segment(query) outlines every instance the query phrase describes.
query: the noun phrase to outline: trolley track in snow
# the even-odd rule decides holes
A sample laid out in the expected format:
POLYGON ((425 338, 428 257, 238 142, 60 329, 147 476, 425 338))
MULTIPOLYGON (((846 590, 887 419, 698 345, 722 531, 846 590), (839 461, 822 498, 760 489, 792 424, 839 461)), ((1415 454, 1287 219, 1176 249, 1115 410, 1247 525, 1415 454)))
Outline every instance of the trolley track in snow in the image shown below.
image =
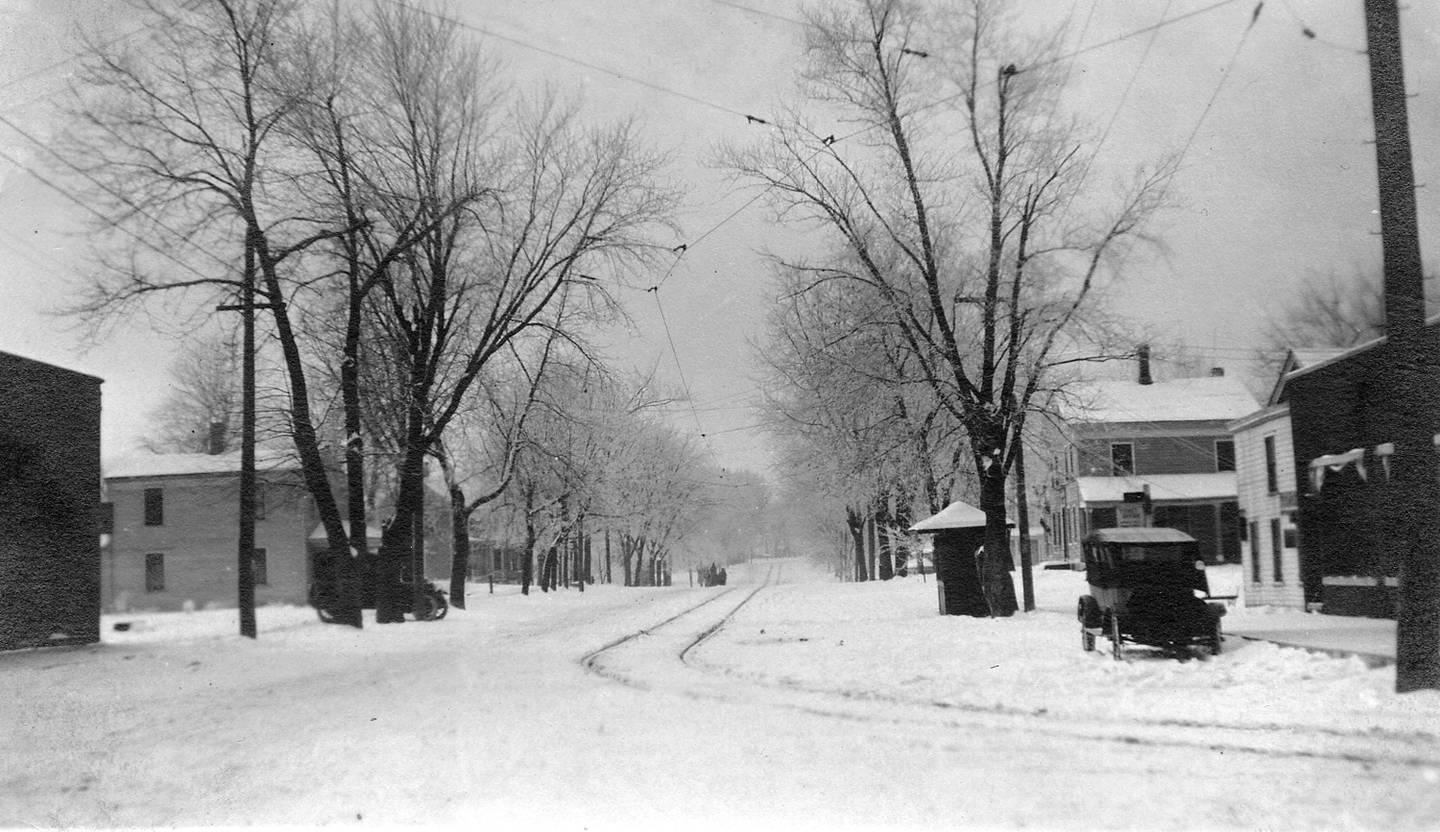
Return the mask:
POLYGON ((772 677, 703 660, 699 648, 716 637, 764 590, 777 584, 777 571, 773 564, 762 582, 735 600, 739 587, 730 587, 658 622, 628 633, 584 655, 579 662, 586 670, 635 689, 667 691, 691 697, 741 704, 761 704, 829 718, 922 729, 981 730, 1128 746, 1188 749, 1212 753, 1309 760, 1370 768, 1377 765, 1440 772, 1440 737, 1381 731, 1350 732, 1340 728, 1275 724, 1250 725, 1199 720, 1152 718, 1125 719, 1013 707, 998 703, 969 703, 840 688, 772 677), (733 603, 716 607, 724 598, 733 603))
MULTIPOLYGON (((653 685, 602 661, 604 657, 644 637, 656 635, 662 629, 695 615, 711 605, 740 591, 742 587, 729 587, 660 621, 621 636, 582 656, 579 661, 582 667, 595 674, 634 688, 645 690, 652 689, 653 685)), ((687 664, 687 656, 692 650, 715 634, 761 591, 774 583, 778 575, 778 568, 772 563, 768 568, 764 580, 744 595, 741 599, 693 637, 687 637, 676 655, 681 664, 687 664)))

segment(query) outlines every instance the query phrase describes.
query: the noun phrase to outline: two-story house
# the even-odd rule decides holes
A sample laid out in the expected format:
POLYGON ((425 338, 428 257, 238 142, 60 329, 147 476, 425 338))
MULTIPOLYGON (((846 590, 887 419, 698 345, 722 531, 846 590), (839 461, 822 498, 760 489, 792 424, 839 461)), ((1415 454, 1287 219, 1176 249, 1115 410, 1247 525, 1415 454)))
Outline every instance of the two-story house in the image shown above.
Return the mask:
POLYGON ((1105 380, 1076 385, 1063 400, 1061 415, 1067 440, 1053 471, 1048 523, 1051 553, 1072 561, 1080 558, 1080 542, 1090 530, 1109 527, 1148 525, 1181 529, 1197 539, 1202 557, 1211 562, 1239 562, 1241 555, 1235 448, 1228 423, 1257 409, 1257 402, 1242 383, 1216 370, 1206 377, 1154 382, 1150 372, 1148 350, 1141 348, 1136 380, 1105 380))
POLYGON ((100 615, 100 445, 101 379, 6 353, 0 353, 0 396, 6 404, 0 411, 0 650, 98 641, 100 615))
POLYGON ((1306 608, 1300 560, 1299 496, 1289 402, 1283 400, 1284 384, 1289 374, 1338 357, 1344 351, 1332 349, 1295 349, 1286 355, 1265 407, 1229 424, 1235 443, 1238 493, 1244 539, 1242 592, 1246 605, 1306 608))
MULTIPOLYGON (((217 454, 140 454, 108 462, 105 471, 105 494, 113 515, 113 526, 101 572, 104 606, 108 611, 200 609, 230 607, 237 605, 239 452, 217 454)), ((298 462, 285 452, 257 451, 257 510, 253 559, 257 605, 306 602, 311 574, 308 541, 319 520, 300 476, 298 462)))

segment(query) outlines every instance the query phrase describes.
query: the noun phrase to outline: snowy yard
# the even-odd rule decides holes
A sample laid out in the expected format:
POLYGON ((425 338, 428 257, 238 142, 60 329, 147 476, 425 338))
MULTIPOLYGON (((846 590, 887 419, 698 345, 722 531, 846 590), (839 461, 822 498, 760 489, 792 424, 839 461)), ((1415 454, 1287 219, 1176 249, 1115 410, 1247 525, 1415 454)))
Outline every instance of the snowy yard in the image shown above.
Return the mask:
POLYGON ((548 828, 818 828, 1306 828, 1433 829, 1440 825, 1440 693, 1393 694, 1393 670, 1230 637, 1221 656, 1180 662, 1133 650, 1125 663, 1081 650, 1073 610, 1082 574, 1037 571, 1038 612, 1005 621, 937 617, 934 584, 917 576, 885 583, 839 585, 789 560, 734 567, 730 587, 568 591, 522 597, 514 587, 472 587, 471 607, 440 622, 352 630, 321 625, 307 608, 262 608, 258 641, 238 639, 233 611, 107 616, 102 646, 0 655, 0 683, 10 705, 0 713, 0 826, 437 825, 548 828))

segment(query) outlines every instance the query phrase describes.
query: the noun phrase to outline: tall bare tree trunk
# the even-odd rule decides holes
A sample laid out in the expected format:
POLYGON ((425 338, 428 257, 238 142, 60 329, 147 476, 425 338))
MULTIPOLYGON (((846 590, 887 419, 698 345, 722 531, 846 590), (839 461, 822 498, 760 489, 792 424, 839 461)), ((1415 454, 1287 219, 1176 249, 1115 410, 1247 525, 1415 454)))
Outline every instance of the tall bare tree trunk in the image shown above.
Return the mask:
POLYGON ((1014 453, 1014 475, 1020 561, 1021 569, 1023 611, 1028 612, 1035 611, 1034 584, 1032 570, 1033 557, 1030 534, 1023 436, 1023 413, 1017 423, 1014 453))
POLYGON ((854 507, 846 506, 846 523, 851 535, 854 548, 854 580, 858 582, 865 582, 869 578, 866 559, 865 519, 854 507))
POLYGON ((524 494, 525 529, 526 533, 522 564, 522 595, 528 595, 534 576, 535 549, 537 538, 534 520, 534 509, 535 493, 534 488, 526 486, 524 494))

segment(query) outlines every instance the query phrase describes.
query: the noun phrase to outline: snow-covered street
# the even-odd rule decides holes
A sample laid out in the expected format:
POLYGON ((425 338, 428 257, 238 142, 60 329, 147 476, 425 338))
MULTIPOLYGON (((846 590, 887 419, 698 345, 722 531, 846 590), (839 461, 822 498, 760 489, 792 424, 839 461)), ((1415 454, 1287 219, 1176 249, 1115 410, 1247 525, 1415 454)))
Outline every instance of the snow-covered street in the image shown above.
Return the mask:
POLYGON ((353 629, 320 625, 306 608, 261 608, 258 642, 233 636, 233 611, 106 618, 106 642, 93 648, 0 654, 0 684, 9 703, 0 715, 0 824, 6 827, 485 824, 492 828, 734 828, 738 821, 757 828, 1436 828, 1440 815, 1440 694, 1393 695, 1393 670, 1232 637, 1218 658, 1180 662, 1133 650, 1125 663, 1081 650, 1072 609, 1084 579, 1074 572, 1036 572, 1040 611, 1005 621, 935 616, 934 584, 915 576, 886 583, 832 584, 797 561, 758 561, 732 569, 730 587, 647 589, 603 587, 522 596, 513 588, 473 588, 471 608, 439 622, 353 629))

